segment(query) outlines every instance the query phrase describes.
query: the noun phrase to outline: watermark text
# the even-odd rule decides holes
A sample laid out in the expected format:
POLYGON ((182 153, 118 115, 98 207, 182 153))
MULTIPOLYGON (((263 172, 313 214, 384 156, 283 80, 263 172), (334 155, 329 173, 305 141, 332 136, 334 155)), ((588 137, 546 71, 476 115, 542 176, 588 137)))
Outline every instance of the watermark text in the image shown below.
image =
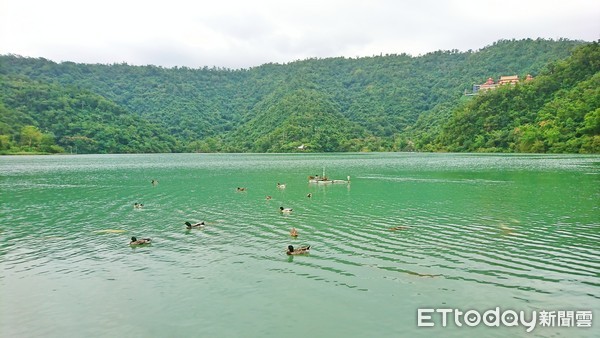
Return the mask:
POLYGON ((440 322, 442 327, 446 327, 452 321, 456 327, 466 326, 471 327, 482 325, 490 327, 497 327, 504 326, 509 327, 522 326, 526 328, 526 332, 532 332, 538 325, 544 327, 574 327, 587 328, 592 327, 593 314, 591 310, 580 310, 574 311, 570 310, 554 311, 532 311, 528 315, 525 311, 503 310, 497 307, 483 312, 477 310, 473 310, 462 311, 458 309, 446 308, 440 308, 436 309, 428 308, 421 308, 417 310, 417 326, 422 327, 432 327, 436 325, 436 318, 440 322))

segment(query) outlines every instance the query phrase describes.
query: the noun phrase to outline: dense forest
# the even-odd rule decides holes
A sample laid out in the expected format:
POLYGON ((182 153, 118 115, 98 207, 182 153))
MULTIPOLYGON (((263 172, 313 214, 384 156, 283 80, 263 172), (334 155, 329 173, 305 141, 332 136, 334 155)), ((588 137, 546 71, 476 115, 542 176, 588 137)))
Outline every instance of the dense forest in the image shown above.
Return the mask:
POLYGON ((600 55, 597 43, 563 40, 502 40, 476 51, 440 51, 420 56, 402 54, 355 58, 306 59, 284 64, 268 64, 248 69, 201 68, 87 64, 5 55, 0 56, 0 153, 36 152, 41 153, 245 152, 412 151, 551 152, 600 153, 599 77, 600 55), (535 79, 472 96, 463 95, 490 77, 496 79, 503 75, 518 75, 523 79, 529 73, 535 79))
POLYGON ((452 151, 503 152, 600 153, 600 50, 598 42, 577 48, 571 57, 565 60, 553 63, 538 77, 532 81, 521 82, 513 86, 507 85, 495 90, 484 93, 456 109, 447 123, 443 124, 436 145, 438 149, 452 151))

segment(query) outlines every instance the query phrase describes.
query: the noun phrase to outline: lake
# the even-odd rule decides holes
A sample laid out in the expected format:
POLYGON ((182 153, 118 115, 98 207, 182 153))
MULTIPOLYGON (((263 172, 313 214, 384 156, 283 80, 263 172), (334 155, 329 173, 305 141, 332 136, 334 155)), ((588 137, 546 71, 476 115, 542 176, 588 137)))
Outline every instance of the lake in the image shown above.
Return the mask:
POLYGON ((597 336, 600 310, 600 156, 566 155, 354 153, 346 154, 203 154, 0 156, 0 337, 391 337, 588 337, 597 336), (524 312, 528 320, 541 312, 554 313, 553 325, 542 326, 540 318, 532 331, 509 316, 496 327, 475 323, 478 314, 498 308, 497 317, 507 311, 524 312), (321 175, 324 170, 328 177, 351 182, 325 185, 308 184, 308 175, 321 175), (286 256, 289 245, 312 245, 308 255, 286 256), (150 246, 129 247, 131 236, 153 239, 150 246), (456 311, 471 312, 471 327, 467 319, 455 320, 456 311), (185 221, 207 223, 200 229, 186 230, 185 221), (420 317, 419 309, 441 309, 420 317), (280 206, 294 208, 290 214, 281 214, 280 206), (299 231, 296 239, 288 234, 293 226, 299 231), (443 326, 443 311, 449 311, 447 325, 443 326), (278 182, 287 186, 278 190, 278 182))

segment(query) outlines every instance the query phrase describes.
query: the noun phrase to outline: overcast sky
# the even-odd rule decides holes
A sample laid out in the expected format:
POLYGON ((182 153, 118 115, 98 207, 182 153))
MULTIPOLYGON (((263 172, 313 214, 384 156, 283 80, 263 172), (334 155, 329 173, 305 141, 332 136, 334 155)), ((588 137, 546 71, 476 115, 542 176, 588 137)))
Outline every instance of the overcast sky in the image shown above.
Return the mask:
POLYGON ((600 1, 596 0, 323 0, 214 0, 208 1, 178 0, 0 0, 0 53, 86 63, 126 63, 136 65, 154 64, 164 66, 248 68, 270 62, 283 63, 315 57, 320 58, 341 56, 350 57, 407 53, 415 56, 438 50, 478 50, 500 39, 543 38, 563 38, 593 41, 600 39, 600 1))

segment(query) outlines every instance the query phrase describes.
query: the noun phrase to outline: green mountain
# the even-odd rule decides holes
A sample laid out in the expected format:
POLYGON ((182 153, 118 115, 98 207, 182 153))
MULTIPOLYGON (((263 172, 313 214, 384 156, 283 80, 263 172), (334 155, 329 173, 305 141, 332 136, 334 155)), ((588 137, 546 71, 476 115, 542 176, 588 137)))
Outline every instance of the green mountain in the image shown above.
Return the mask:
MULTIPOLYGON (((52 152, 69 151, 101 153, 132 152, 181 152, 188 151, 283 152, 300 151, 299 146, 304 145, 303 151, 369 151, 424 150, 562 151, 557 148, 519 147, 505 143, 474 148, 445 141, 453 129, 447 125, 458 109, 471 109, 473 100, 462 95, 476 83, 482 83, 489 77, 533 74, 538 81, 556 61, 566 59, 576 47, 589 45, 579 41, 527 39, 523 40, 503 40, 477 51, 440 51, 416 57, 404 54, 354 58, 309 59, 285 64, 266 64, 255 68, 235 70, 218 68, 191 69, 186 67, 166 68, 150 66, 57 63, 41 58, 28 58, 11 55, 0 55, 0 152, 7 153, 23 150, 52 152)), ((564 147, 563 151, 582 151, 579 147, 564 147)))
POLYGON ((544 72, 533 81, 522 82, 513 86, 507 85, 495 90, 479 95, 456 110, 447 123, 443 124, 442 130, 437 139, 437 147, 442 150, 455 151, 513 152, 590 153, 600 153, 600 43, 592 43, 576 49, 571 57, 550 64, 544 72))
POLYGON ((287 152, 303 150, 322 152, 356 150, 357 144, 362 144, 362 139, 368 134, 364 128, 346 118, 341 112, 339 107, 330 97, 315 89, 306 89, 310 86, 302 86, 295 89, 278 90, 257 105, 252 114, 253 118, 232 133, 228 137, 236 146, 235 151, 272 152, 287 152))
POLYGON ((161 128, 134 114, 129 113, 121 107, 99 95, 74 88, 70 88, 50 83, 40 83, 32 80, 7 76, 3 76, 0 85, 2 100, 0 104, 0 151, 8 151, 11 146, 11 139, 18 139, 24 151, 61 152, 65 151, 90 153, 170 152, 177 149, 175 138, 165 133, 161 128))

